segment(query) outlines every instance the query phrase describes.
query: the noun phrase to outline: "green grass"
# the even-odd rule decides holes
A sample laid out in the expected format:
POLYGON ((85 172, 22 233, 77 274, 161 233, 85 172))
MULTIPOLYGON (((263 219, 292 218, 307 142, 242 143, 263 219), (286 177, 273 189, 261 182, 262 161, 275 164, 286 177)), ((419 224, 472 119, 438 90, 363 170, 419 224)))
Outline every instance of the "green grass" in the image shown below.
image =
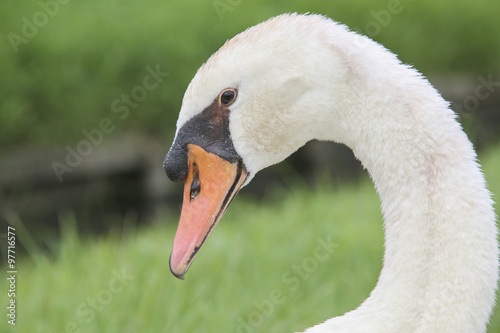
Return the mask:
MULTIPOLYGON (((326 185, 312 192, 299 186, 287 193, 278 193, 266 204, 238 197, 200 252, 184 281, 177 280, 170 273, 168 263, 177 217, 162 219, 154 226, 137 230, 129 228, 98 239, 81 240, 73 230, 71 218, 66 218, 62 242, 54 257, 31 253, 31 257, 18 260, 17 303, 17 324, 14 330, 6 322, 5 314, 0 324, 0 331, 25 332, 121 332, 289 332, 300 331, 335 315, 339 315, 358 306, 375 285, 381 265, 383 250, 382 220, 377 196, 368 179, 363 179, 359 185, 334 189, 326 185), (323 240, 334 242, 333 251, 316 250, 323 240), (239 325, 250 325, 245 330, 239 325)), ((500 147, 485 154, 482 161, 492 192, 500 194, 500 147)), ((489 332, 500 332, 500 313, 493 317, 489 332)))

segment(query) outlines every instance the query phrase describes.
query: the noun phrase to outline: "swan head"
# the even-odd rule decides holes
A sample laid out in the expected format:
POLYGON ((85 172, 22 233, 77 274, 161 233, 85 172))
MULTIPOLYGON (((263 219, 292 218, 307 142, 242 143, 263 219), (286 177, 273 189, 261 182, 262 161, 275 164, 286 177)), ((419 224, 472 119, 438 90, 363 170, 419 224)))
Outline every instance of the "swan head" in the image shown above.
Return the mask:
MULTIPOLYGON (((171 270, 175 276, 182 278, 202 244, 222 216, 239 188, 247 184, 258 171, 281 161, 310 140, 324 138, 326 131, 331 139, 331 125, 317 126, 323 122, 324 108, 328 108, 331 113, 342 109, 340 102, 347 88, 344 83, 347 70, 341 53, 333 48, 325 50, 325 45, 330 34, 327 30, 334 26, 338 29, 346 29, 319 15, 302 15, 290 14, 276 17, 249 29, 229 40, 199 69, 186 91, 177 123, 175 139, 164 161, 165 172, 172 181, 184 181, 183 206, 170 260, 171 270), (332 85, 339 87, 332 92, 332 85)), ((342 141, 342 127, 339 122, 338 141, 342 141)))

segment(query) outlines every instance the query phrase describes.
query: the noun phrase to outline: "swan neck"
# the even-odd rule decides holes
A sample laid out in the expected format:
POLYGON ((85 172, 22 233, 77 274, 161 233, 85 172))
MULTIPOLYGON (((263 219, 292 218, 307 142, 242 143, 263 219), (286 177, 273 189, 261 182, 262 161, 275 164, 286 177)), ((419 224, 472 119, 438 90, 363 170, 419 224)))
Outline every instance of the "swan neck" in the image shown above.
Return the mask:
POLYGON ((398 102, 391 106, 386 104, 380 114, 387 113, 387 109, 397 116, 408 116, 410 120, 401 126, 393 122, 380 123, 380 119, 372 119, 372 126, 363 133, 367 141, 353 144, 353 151, 370 173, 380 198, 384 218, 385 236, 384 265, 376 287, 368 298, 358 309, 343 316, 339 321, 352 332, 361 332, 367 329, 371 332, 484 332, 493 306, 498 267, 495 218, 489 193, 486 189, 483 176, 476 162, 472 146, 445 104, 429 89, 431 100, 425 103, 432 108, 423 110, 398 102), (351 327, 343 321, 350 319, 354 323, 351 327))

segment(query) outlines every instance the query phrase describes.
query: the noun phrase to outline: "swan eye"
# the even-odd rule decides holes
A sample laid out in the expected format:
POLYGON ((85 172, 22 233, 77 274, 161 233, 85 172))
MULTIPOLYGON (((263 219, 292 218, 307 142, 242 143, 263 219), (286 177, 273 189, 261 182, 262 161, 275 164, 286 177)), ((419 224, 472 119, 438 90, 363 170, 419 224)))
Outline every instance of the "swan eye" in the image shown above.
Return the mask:
POLYGON ((234 89, 227 89, 223 91, 222 91, 219 97, 220 104, 226 106, 234 102, 234 101, 236 97, 236 90, 234 89))

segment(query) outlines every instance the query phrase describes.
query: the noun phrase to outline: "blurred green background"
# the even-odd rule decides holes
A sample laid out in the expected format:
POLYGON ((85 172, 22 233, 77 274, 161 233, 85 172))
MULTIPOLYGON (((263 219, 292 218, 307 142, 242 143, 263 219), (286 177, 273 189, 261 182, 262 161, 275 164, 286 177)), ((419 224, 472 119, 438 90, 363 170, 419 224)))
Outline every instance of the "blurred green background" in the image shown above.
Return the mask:
POLYGON ((389 1, 236 1, 155 1, 105 1, 89 0, 84 2, 74 1, 58 5, 57 13, 47 21, 27 43, 19 43, 15 52, 7 36, 10 31, 22 37, 23 16, 33 23, 33 15, 43 10, 38 1, 2 2, 0 26, 1 73, 0 90, 0 147, 24 144, 55 147, 74 143, 82 138, 81 130, 95 128, 102 117, 117 117, 110 111, 113 100, 142 82, 146 66, 158 66, 170 75, 158 88, 150 92, 146 99, 123 121, 118 121, 114 135, 121 131, 134 130, 144 131, 169 143, 184 90, 199 66, 228 39, 250 26, 284 12, 312 12, 326 15, 372 37, 400 56, 403 61, 413 65, 426 75, 467 74, 474 76, 500 72, 500 38, 499 3, 491 0, 465 1, 442 0, 400 1, 401 12, 391 16, 389 23, 382 22, 378 33, 369 22, 378 22, 372 13, 387 9, 389 1))
MULTIPOLYGON (((286 249, 290 242, 283 234, 279 259, 266 259, 266 251, 275 251, 262 238, 266 231, 258 232, 247 226, 238 231, 237 223, 265 226, 265 221, 294 220, 285 212, 301 204, 321 210, 307 199, 316 178, 341 189, 319 189, 320 202, 338 201, 353 209, 331 217, 345 221, 325 232, 319 216, 309 229, 310 247, 297 247, 296 257, 303 258, 315 248, 315 235, 338 234, 339 249, 334 270, 346 272, 332 283, 315 285, 332 275, 327 266, 301 285, 301 289, 290 299, 303 305, 296 310, 290 305, 279 307, 255 331, 300 330, 332 315, 351 310, 366 297, 376 281, 382 253, 382 234, 377 200, 359 164, 342 145, 312 143, 282 164, 262 173, 239 195, 234 213, 223 221, 230 229, 216 232, 207 253, 213 253, 193 275, 205 275, 205 268, 227 261, 227 265, 241 281, 231 281, 232 272, 218 271, 206 278, 215 289, 210 289, 202 279, 181 287, 168 273, 168 256, 178 216, 181 186, 169 183, 160 166, 172 140, 183 93, 199 66, 230 37, 272 16, 288 12, 324 14, 383 44, 430 79, 454 108, 462 125, 482 156, 492 156, 487 176, 494 177, 500 167, 498 156, 500 113, 500 1, 441 0, 277 1, 220 0, 210 1, 27 0, 19 2, 3 1, 0 6, 0 238, 8 224, 18 227, 18 245, 23 257, 20 296, 25 308, 18 332, 54 332, 73 331, 65 325, 75 320, 82 332, 124 332, 147 331, 192 332, 235 331, 237 319, 253 312, 253 301, 267 299, 272 288, 258 280, 267 280, 267 272, 278 277, 271 285, 280 285, 280 277, 294 262, 286 249), (111 302, 89 322, 74 312, 88 296, 98 294, 117 270, 127 266, 138 279, 129 284, 121 302, 111 302), (308 317, 295 311, 316 308, 317 300, 306 295, 319 292, 331 296, 322 302, 326 311, 308 317), (54 171, 54 162, 67 164, 68 153, 86 148, 86 155, 75 159, 70 171, 54 171), (495 82, 487 98, 478 98, 476 91, 486 79, 495 82), (222 303, 233 304, 215 320, 209 313, 222 303), (253 221, 240 221, 244 215, 257 214, 261 202, 268 204, 253 221), (209 325, 196 326, 188 313, 209 325), (298 318, 296 326, 283 324, 287 318, 298 318), (365 220, 373 232, 358 236, 360 230, 366 230, 365 220), (220 293, 221 273, 228 292, 220 293), (236 253, 226 259, 225 245, 236 253), (260 255, 244 254, 258 246, 260 255), (247 250, 236 248, 248 240, 247 250), (356 226, 349 225, 350 220, 362 221, 356 226), (214 290, 218 290, 219 299, 213 299, 214 290), (364 193, 372 198, 365 204, 364 193), (244 287, 247 292, 236 298, 244 287)), ((296 216, 308 219, 317 212, 305 209, 296 216)), ((500 318, 496 315, 490 332, 500 331, 500 318)), ((500 189, 496 184, 491 190, 498 196, 500 189)))

